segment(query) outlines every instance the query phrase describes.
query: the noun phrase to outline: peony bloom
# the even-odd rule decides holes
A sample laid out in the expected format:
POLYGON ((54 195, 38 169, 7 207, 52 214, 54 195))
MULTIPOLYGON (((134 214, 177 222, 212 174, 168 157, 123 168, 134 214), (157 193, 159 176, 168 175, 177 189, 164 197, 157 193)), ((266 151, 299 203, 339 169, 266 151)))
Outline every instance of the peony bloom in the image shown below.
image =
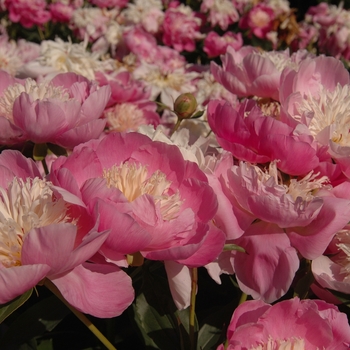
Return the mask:
POLYGON ((131 23, 135 25, 140 24, 143 28, 146 31, 154 34, 158 32, 163 22, 164 18, 163 5, 161 0, 136 0, 132 3, 128 2, 127 8, 123 10, 122 14, 126 19, 128 24, 131 23))
POLYGON ((249 29, 249 31, 257 37, 261 39, 268 39, 267 34, 273 30, 274 20, 276 15, 275 15, 274 11, 271 7, 263 3, 259 3, 251 9, 247 14, 240 19, 239 25, 241 29, 249 29))
POLYGON ((134 295, 130 278, 115 266, 106 264, 93 264, 87 261, 97 252, 108 236, 108 231, 97 231, 97 225, 88 214, 84 205, 78 198, 41 177, 38 169, 33 161, 24 157, 18 151, 5 151, 0 156, 0 167, 1 171, 0 186, 0 304, 6 303, 39 284, 44 284, 46 278, 54 283, 68 302, 78 310, 99 317, 113 317, 121 314, 132 301, 134 295))
POLYGON ((68 158, 61 157, 52 164, 51 180, 56 184, 76 194, 91 210, 91 215, 100 217, 100 230, 110 229, 111 233, 101 249, 102 254, 109 260, 125 266, 127 257, 130 263, 135 253, 141 252, 142 256, 154 260, 172 260, 191 266, 201 266, 213 260, 221 251, 224 243, 224 234, 210 224, 217 207, 216 196, 208 184, 205 175, 201 172, 196 164, 184 160, 177 147, 153 141, 146 136, 135 133, 111 133, 101 139, 78 146, 68 158), (196 256, 196 252, 208 246, 212 249, 196 256))
POLYGON ((0 97, 1 122, 0 140, 1 144, 12 144, 29 140, 35 143, 43 143, 50 142, 70 149, 82 142, 99 137, 105 127, 105 121, 100 118, 108 101, 110 94, 110 90, 108 86, 100 88, 85 78, 72 73, 59 74, 49 82, 38 83, 30 78, 23 81, 8 84, 7 88, 3 90, 0 97))
POLYGON ((252 101, 241 104, 236 110, 229 104, 222 101, 213 100, 208 103, 208 122, 216 136, 219 144, 225 149, 229 151, 238 159, 247 161, 253 163, 264 163, 278 160, 277 167, 284 172, 291 175, 305 175, 316 167, 319 162, 312 144, 312 137, 305 135, 298 135, 298 131, 278 120, 264 115, 259 107, 252 101))
POLYGON ((163 36, 162 38, 165 45, 172 47, 179 52, 184 51, 192 52, 196 49, 195 41, 204 37, 200 32, 201 19, 195 16, 195 14, 189 6, 188 7, 182 4, 176 7, 171 6, 166 10, 163 25, 163 36))
POLYGON ((217 350, 250 349, 248 350, 269 349, 322 349, 333 350, 348 349, 350 342, 350 329, 346 315, 338 311, 337 307, 319 300, 301 300, 296 298, 280 302, 272 306, 260 301, 248 301, 238 306, 233 315, 227 332, 228 342, 227 348, 220 344, 217 350))
POLYGON ((350 150, 349 116, 350 104, 349 94, 350 86, 350 82, 349 75, 343 64, 335 58, 321 56, 313 59, 306 60, 301 64, 298 72, 292 71, 286 71, 282 74, 280 95, 281 105, 281 119, 285 122, 292 126, 300 124, 299 127, 305 134, 310 134, 316 141, 319 152, 323 159, 320 170, 326 174, 329 172, 333 179, 331 168, 339 168, 349 179, 350 175, 350 164, 349 160, 350 150))
POLYGON ((239 17, 238 13, 232 1, 228 0, 204 0, 201 5, 200 12, 209 12, 208 19, 213 28, 217 25, 223 30, 227 30, 229 25, 238 21, 239 17))
POLYGON ((41 42, 41 48, 39 56, 33 61, 29 62, 20 69, 21 76, 36 78, 40 76, 45 76, 49 74, 53 75, 65 72, 73 72, 83 76, 90 80, 94 80, 96 71, 115 70, 115 63, 113 59, 100 60, 101 53, 92 53, 87 50, 88 40, 79 43, 65 42, 61 38, 56 38, 55 41, 49 40, 45 40, 41 42))
POLYGON ((321 287, 341 292, 346 294, 350 294, 350 232, 348 226, 336 234, 331 245, 334 249, 330 250, 331 255, 329 257, 324 255, 312 261, 312 271, 316 280, 321 287))
POLYGON ((241 33, 237 33, 227 32, 221 36, 212 30, 211 32, 209 32, 204 41, 204 46, 203 50, 207 53, 209 57, 216 57, 226 53, 227 47, 232 47, 236 50, 239 50, 243 45, 243 39, 241 33))
POLYGON ((301 51, 290 55, 288 51, 259 52, 256 48, 248 46, 243 46, 240 50, 236 50, 229 46, 225 55, 221 57, 223 65, 222 67, 218 66, 215 62, 211 62, 211 71, 217 81, 223 85, 229 91, 241 97, 253 96, 271 98, 279 102, 279 93, 281 73, 286 68, 292 69, 296 70, 301 61, 310 56, 306 51, 301 51))
POLYGON ((51 17, 50 12, 46 10, 47 3, 43 0, 30 1, 24 0, 5 0, 4 6, 6 7, 9 13, 9 18, 12 22, 17 23, 19 22, 23 27, 28 28, 32 27, 34 25, 42 25, 50 21, 51 17))

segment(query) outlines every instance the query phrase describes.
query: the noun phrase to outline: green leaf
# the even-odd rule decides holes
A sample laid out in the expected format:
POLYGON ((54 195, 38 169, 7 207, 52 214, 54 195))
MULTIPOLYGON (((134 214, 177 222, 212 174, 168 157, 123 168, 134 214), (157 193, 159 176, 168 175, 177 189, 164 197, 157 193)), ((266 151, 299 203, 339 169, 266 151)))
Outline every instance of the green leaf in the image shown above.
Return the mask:
POLYGON ((198 350, 210 350, 215 349, 225 340, 226 334, 226 329, 229 324, 234 310, 237 304, 236 301, 233 301, 221 308, 217 310, 217 309, 204 319, 200 328, 198 335, 198 350))
POLYGON ((196 119, 201 117, 204 113, 204 111, 199 111, 197 112, 191 116, 191 119, 196 119))
POLYGON ((70 310, 62 304, 60 300, 54 296, 51 296, 35 304, 24 312, 13 322, 11 324, 9 328, 0 340, 0 344, 8 347, 5 349, 16 349, 20 345, 34 338, 42 335, 46 332, 50 332, 61 322, 64 317, 70 313, 70 310))
POLYGON ((137 296, 133 305, 134 315, 134 319, 138 327, 147 349, 157 349, 161 350, 165 349, 170 350, 189 349, 188 322, 188 310, 179 311, 174 304, 166 279, 162 277, 153 275, 150 273, 145 273, 144 278, 144 282, 141 293, 137 296))
POLYGON ((235 250, 241 252, 246 253, 245 249, 235 244, 225 244, 223 250, 224 251, 230 251, 235 250))
POLYGON ((31 289, 26 292, 20 296, 10 302, 7 303, 0 306, 0 323, 1 323, 11 314, 28 300, 32 293, 33 289, 31 289))
POLYGON ((45 143, 41 144, 35 144, 34 147, 33 152, 33 156, 34 160, 38 161, 42 161, 46 157, 48 149, 47 144, 45 143))

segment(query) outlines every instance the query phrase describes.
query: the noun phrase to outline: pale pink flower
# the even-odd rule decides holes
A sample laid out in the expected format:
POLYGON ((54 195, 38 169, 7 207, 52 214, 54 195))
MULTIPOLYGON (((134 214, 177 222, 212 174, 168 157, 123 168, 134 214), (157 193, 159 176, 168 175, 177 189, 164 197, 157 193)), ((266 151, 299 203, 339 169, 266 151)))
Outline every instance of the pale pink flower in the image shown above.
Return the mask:
POLYGON ((209 57, 216 57, 226 53, 227 47, 232 47, 236 50, 239 50, 243 45, 243 41, 242 34, 240 33, 227 32, 221 36, 215 32, 211 30, 207 35, 204 41, 204 46, 203 51, 207 53, 209 57))
POLYGON ((208 184, 205 176, 195 163, 185 161, 177 147, 154 141, 146 136, 136 133, 111 133, 98 141, 94 141, 78 146, 68 158, 60 158, 52 164, 51 180, 80 197, 91 210, 91 215, 100 217, 100 230, 111 229, 111 232, 101 250, 102 254, 110 261, 125 265, 127 255, 129 260, 137 252, 141 252, 142 256, 154 260, 173 260, 189 266, 201 266, 213 260, 221 252, 225 238, 222 232, 210 224, 217 207, 216 196, 208 184), (114 148, 119 152, 105 152, 114 148), (94 210, 96 203, 98 211, 94 210), (205 251, 201 254, 196 252, 205 251))
POLYGON ((266 349, 321 349, 334 350, 347 349, 350 343, 350 328, 347 319, 346 314, 339 312, 337 307, 320 300, 301 300, 298 298, 282 301, 272 306, 260 301, 248 301, 238 306, 233 315, 227 332, 228 346, 219 345, 218 350, 230 350, 247 349, 251 350, 266 349))
POLYGON ((85 206, 79 198, 42 178, 34 162, 16 151, 4 151, 0 156, 0 165, 1 169, 0 186, 0 281, 0 304, 6 303, 49 278, 56 285, 64 297, 72 306, 81 311, 99 317, 113 317, 121 314, 132 302, 134 294, 130 278, 122 271, 115 266, 106 264, 95 264, 86 262, 96 253, 108 236, 108 231, 97 231, 97 225, 87 213, 85 206))
MULTIPOLYGON (((334 239, 331 243, 327 252, 323 255, 317 258, 312 261, 312 271, 316 281, 322 288, 337 291, 342 293, 349 294, 350 292, 350 235, 349 226, 347 225, 335 235, 334 239)), ((344 186, 345 184, 340 186, 342 193, 348 192, 350 186, 344 186)), ((322 293, 321 295, 317 294, 321 297, 322 293)))
POLYGON ((200 32, 201 19, 197 17, 190 7, 182 4, 176 7, 171 6, 166 10, 163 25, 163 34, 162 39, 165 45, 173 47, 176 51, 187 51, 191 52, 195 50, 196 46, 196 40, 203 38, 203 36, 200 32))
POLYGON ((317 58, 306 60, 300 64, 299 72, 286 70, 282 75, 281 80, 280 98, 281 104, 281 119, 290 125, 298 125, 300 122, 303 126, 303 133, 311 135, 317 142, 320 149, 319 153, 323 153, 324 162, 331 162, 331 157, 336 162, 347 177, 350 177, 349 163, 348 159, 350 154, 350 135, 348 131, 348 126, 350 122, 348 115, 350 104, 349 96, 350 83, 349 74, 341 62, 335 58, 318 56, 317 58))
POLYGON ((1 115, 0 119, 1 127, 0 138, 2 144, 12 144, 21 141, 31 140, 35 143, 41 143, 50 142, 66 148, 72 148, 82 142, 99 137, 105 127, 105 121, 100 118, 108 101, 110 94, 109 86, 99 87, 85 78, 72 73, 64 73, 57 76, 50 81, 39 84, 30 78, 20 82, 8 84, 1 94, 0 103, 1 115), (18 135, 14 139, 14 132, 18 135))
POLYGON ((116 16, 116 13, 113 11, 103 10, 97 7, 89 7, 85 8, 79 8, 74 11, 70 23, 70 27, 74 33, 79 39, 83 40, 87 37, 90 41, 94 41, 103 36, 107 29, 107 25, 110 20, 116 16))
POLYGON ((241 97, 254 96, 271 98, 277 101, 279 100, 280 77, 283 70, 287 68, 296 69, 302 60, 309 56, 305 51, 295 53, 290 55, 288 51, 282 51, 260 52, 255 48, 246 45, 237 51, 229 46, 225 55, 221 57, 223 66, 221 67, 212 61, 211 66, 211 71, 218 82, 231 92, 241 97))
POLYGON ((149 101, 144 102, 140 101, 138 102, 130 102, 118 103, 111 107, 105 109, 104 116, 107 121, 107 132, 137 131, 140 126, 145 125, 153 125, 155 128, 160 122, 160 117, 156 112, 157 106, 155 102, 149 101))
POLYGON ((218 24, 222 30, 227 30, 228 26, 238 21, 239 17, 238 13, 231 0, 204 0, 201 5, 200 12, 209 12, 208 20, 214 28, 218 24))
POLYGON ((126 18, 127 24, 138 24, 142 25, 143 29, 148 32, 153 34, 158 33, 163 22, 164 18, 163 5, 161 0, 136 0, 132 3, 128 2, 127 8, 122 11, 122 15, 126 18))
POLYGON ((29 1, 25 0, 5 0, 4 4, 9 13, 9 18, 12 22, 17 23, 19 22, 23 27, 28 28, 32 27, 34 25, 42 25, 50 21, 51 17, 50 12, 46 10, 47 2, 44 0, 29 1))

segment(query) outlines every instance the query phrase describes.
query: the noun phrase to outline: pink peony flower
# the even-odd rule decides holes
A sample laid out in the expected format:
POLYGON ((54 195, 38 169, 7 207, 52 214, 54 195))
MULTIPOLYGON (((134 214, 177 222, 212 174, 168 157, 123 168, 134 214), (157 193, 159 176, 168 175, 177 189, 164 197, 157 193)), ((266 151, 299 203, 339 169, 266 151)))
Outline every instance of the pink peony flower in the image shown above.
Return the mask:
POLYGON ((208 184, 205 176, 195 163, 185 161, 177 147, 153 141, 146 136, 135 133, 121 134, 112 132, 98 141, 91 141, 76 148, 68 158, 60 158, 52 164, 51 180, 75 194, 85 202, 93 217, 100 216, 100 230, 111 229, 111 233, 101 249, 102 254, 111 261, 125 265, 127 255, 129 260, 136 252, 141 252, 142 256, 154 260, 173 260, 189 266, 201 266, 213 260, 221 251, 224 243, 224 234, 209 223, 214 216, 217 206, 216 196, 208 184), (107 148, 118 152, 106 152, 107 148), (200 250, 204 250, 203 254, 196 254, 200 250), (94 211, 96 205, 99 211, 94 211), (209 250, 204 247, 211 246, 209 250))
POLYGON ((16 151, 5 151, 0 156, 0 226, 0 304, 4 304, 39 284, 45 284, 45 279, 51 280, 58 288, 66 300, 78 310, 99 317, 113 317, 122 313, 132 302, 134 294, 130 278, 116 266, 107 264, 95 264, 87 262, 99 249, 108 236, 108 231, 97 231, 98 223, 93 221, 81 200, 72 194, 60 188, 53 186, 52 183, 42 178, 34 162, 16 151))
POLYGON ((166 10, 163 25, 163 35, 162 39, 165 45, 173 47, 176 51, 187 51, 191 52, 195 50, 195 41, 204 37, 200 32, 201 19, 195 16, 195 14, 189 6, 188 7, 182 4, 176 7, 171 6, 166 10))
POLYGON ((51 17, 50 12, 46 10, 47 2, 44 0, 29 1, 25 0, 5 0, 4 4, 9 13, 9 18, 12 22, 17 23, 19 22, 23 27, 28 28, 32 27, 34 25, 42 25, 50 21, 51 17))
MULTIPOLYGON (((330 256, 324 255, 319 257, 312 261, 312 271, 316 281, 323 288, 341 292, 346 294, 350 294, 350 268, 349 264, 350 250, 350 235, 349 226, 346 226, 335 235, 333 242, 331 242, 330 246, 334 246, 334 249, 329 249, 328 254, 330 256)), ((320 296, 321 298, 322 292, 320 296)))
MULTIPOLYGON (((64 73, 56 76, 49 82, 37 83, 30 78, 16 83, 12 80, 2 92, 0 97, 1 123, 0 139, 2 144, 12 144, 29 140, 38 143, 50 142, 66 148, 72 148, 82 142, 99 137, 105 127, 105 120, 99 118, 102 114, 110 96, 110 88, 106 86, 100 88, 85 78, 72 73, 64 73)), ((6 77, 5 72, 1 73, 6 77)))
POLYGON ((350 343, 350 328, 345 314, 339 312, 337 307, 319 300, 301 300, 295 298, 280 302, 272 306, 260 301, 248 301, 238 306, 233 315, 227 332, 228 342, 227 348, 220 344, 217 350, 250 349, 327 349, 331 350, 342 349, 347 349, 350 343))
POLYGON ((211 62, 211 71, 217 81, 223 85, 229 91, 241 97, 255 96, 271 98, 277 101, 279 100, 279 95, 280 79, 282 70, 287 67, 294 69, 298 67, 299 62, 309 55, 301 52, 290 55, 288 51, 284 51, 258 52, 256 48, 245 46, 237 51, 229 46, 225 55, 221 57, 223 63, 223 67, 218 66, 215 62, 211 62))
POLYGON ((72 17, 74 11, 74 7, 72 5, 61 2, 54 2, 49 5, 49 7, 52 19, 55 22, 65 23, 69 23, 72 17))
POLYGON ((128 2, 128 0, 89 0, 91 3, 101 8, 113 8, 115 7, 120 8, 125 7, 128 2))
POLYGON ((137 131, 140 126, 145 125, 153 125, 155 128, 160 122, 160 118, 158 113, 156 113, 157 106, 155 102, 150 101, 148 102, 139 102, 131 103, 129 102, 117 104, 112 107, 108 108, 104 111, 104 116, 107 120, 107 128, 108 132, 137 131))
MULTIPOLYGON (((348 117, 347 117, 350 106, 349 92, 350 86, 349 74, 341 62, 335 58, 319 56, 313 59, 308 59, 301 63, 298 72, 286 70, 282 73, 281 80, 280 98, 281 104, 281 119, 288 124, 293 126, 298 125, 300 130, 305 134, 312 135, 318 148, 318 152, 323 159, 320 169, 326 175, 330 169, 330 164, 335 162, 347 177, 350 177, 349 146, 348 117)), ((331 171, 330 173, 331 177, 335 178, 331 171)))
POLYGON ((268 39, 267 34, 273 30, 273 20, 275 19, 275 15, 274 11, 271 7, 263 3, 259 3, 253 7, 247 14, 242 17, 239 22, 239 27, 242 29, 249 29, 249 31, 257 37, 261 39, 268 39))
POLYGON ((208 20, 214 28, 218 24, 222 30, 227 30, 228 26, 238 21, 239 17, 238 13, 232 1, 228 0, 204 0, 201 5, 200 12, 209 12, 208 20))
POLYGON ((232 47, 236 50, 238 50, 242 47, 243 43, 242 33, 237 33, 227 32, 222 36, 213 31, 209 32, 204 41, 204 46, 203 50, 207 53, 209 57, 216 57, 226 53, 227 47, 232 47))
POLYGON ((231 152, 236 158, 253 163, 263 163, 278 160, 277 166, 284 172, 291 175, 302 175, 306 174, 312 170, 318 165, 319 161, 316 155, 316 151, 311 144, 312 138, 305 135, 299 135, 289 126, 271 117, 264 116, 261 110, 255 105, 253 101, 241 104, 239 108, 235 109, 227 103, 216 100, 211 100, 208 105, 208 122, 216 136, 219 144, 225 149, 231 152))

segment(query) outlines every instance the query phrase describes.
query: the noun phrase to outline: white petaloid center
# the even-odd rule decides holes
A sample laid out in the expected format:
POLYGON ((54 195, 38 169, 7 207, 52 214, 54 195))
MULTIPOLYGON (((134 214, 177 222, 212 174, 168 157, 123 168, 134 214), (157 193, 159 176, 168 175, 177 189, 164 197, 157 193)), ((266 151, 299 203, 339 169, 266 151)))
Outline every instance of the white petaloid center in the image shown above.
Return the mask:
POLYGON ((155 203, 159 205, 162 216, 164 220, 170 220, 177 217, 182 203, 179 192, 172 193, 171 187, 171 182, 167 180, 165 174, 158 170, 149 176, 147 167, 140 164, 125 162, 119 166, 115 166, 103 172, 103 176, 107 181, 107 186, 118 188, 130 202, 143 195, 146 194, 153 196, 155 203))
POLYGON ((108 122, 110 132, 111 131, 116 131, 120 132, 127 131, 137 131, 138 127, 147 123, 145 117, 144 119, 143 111, 135 105, 131 103, 123 103, 117 105, 113 108, 105 112, 105 116, 108 122))
POLYGON ((350 283, 350 231, 348 230, 342 230, 337 233, 336 237, 338 238, 339 242, 337 245, 340 250, 341 250, 341 254, 338 254, 335 258, 336 262, 341 266, 341 273, 344 274, 344 278, 343 282, 350 283))
POLYGON ((70 97, 67 91, 64 87, 60 86, 54 86, 49 83, 41 83, 39 84, 34 80, 30 78, 27 78, 24 85, 17 83, 8 87, 0 98, 0 111, 1 115, 11 120, 13 112, 13 106, 16 99, 24 92, 32 96, 33 100, 42 100, 51 98, 54 99, 58 99, 62 101, 68 101, 70 97))
POLYGON ((293 338, 289 338, 286 340, 274 340, 270 337, 267 343, 261 344, 255 347, 255 346, 249 349, 252 350, 306 350, 305 343, 303 339, 299 338, 291 337, 293 338))
POLYGON ((0 188, 0 267, 8 267, 21 265, 21 253, 22 245, 27 233, 32 229, 41 227, 56 223, 64 222, 68 221, 66 202, 62 199, 55 198, 49 182, 38 178, 31 179, 29 178, 25 180, 15 178, 9 185, 7 190, 0 188))
POLYGON ((315 137, 326 128, 330 128, 328 132, 329 134, 329 139, 339 144, 350 146, 350 137, 349 133, 350 125, 350 93, 348 84, 342 87, 338 84, 335 90, 331 92, 322 87, 319 96, 315 97, 310 95, 303 100, 303 104, 298 107, 300 114, 308 114, 312 116, 309 126, 310 133, 315 137))
POLYGON ((284 183, 281 175, 277 168, 276 161, 272 161, 269 166, 268 170, 263 171, 256 166, 254 166, 256 171, 258 175, 259 181, 265 185, 265 186, 270 187, 272 178, 274 179, 275 184, 283 187, 286 193, 290 195, 295 202, 299 198, 306 202, 306 203, 312 201, 315 197, 319 189, 324 188, 329 188, 327 184, 329 181, 328 177, 324 176, 317 178, 319 173, 313 175, 313 171, 312 171, 302 179, 290 179, 288 184, 284 183))
POLYGON ((312 170, 310 173, 300 180, 295 179, 291 179, 289 185, 288 190, 288 194, 290 194, 295 201, 299 197, 308 202, 314 199, 315 195, 316 195, 318 190, 322 188, 326 188, 329 181, 328 176, 323 176, 320 178, 316 178, 320 173, 314 174, 312 170))

